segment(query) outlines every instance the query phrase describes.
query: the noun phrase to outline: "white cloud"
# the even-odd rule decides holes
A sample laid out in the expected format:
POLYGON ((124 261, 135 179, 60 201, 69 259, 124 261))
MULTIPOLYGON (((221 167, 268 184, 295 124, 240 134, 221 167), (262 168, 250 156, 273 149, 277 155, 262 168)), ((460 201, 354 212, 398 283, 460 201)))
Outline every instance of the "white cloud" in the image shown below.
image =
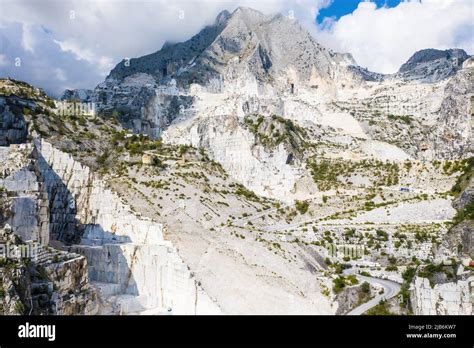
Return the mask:
POLYGON ((377 8, 373 2, 362 2, 353 13, 342 17, 337 21, 326 22, 317 36, 322 43, 338 51, 348 52, 352 53, 358 64, 376 72, 391 73, 396 72, 401 65, 416 51, 426 48, 436 48, 440 49, 455 48, 462 48, 470 53, 474 53, 474 2, 470 0, 427 0, 421 1, 414 0, 403 2, 393 8, 377 8))
POLYGON ((32 26, 31 31, 35 41, 34 51, 25 50, 22 44, 23 26, 17 23, 7 23, 0 26, 0 41, 1 45, 0 62, 0 76, 4 77, 8 76, 31 83, 38 87, 44 88, 48 92, 54 95, 58 95, 67 88, 75 88, 92 87, 100 81, 103 77, 99 69, 98 64, 91 63, 85 60, 78 60, 76 55, 70 52, 63 52, 55 42, 51 34, 44 30, 39 26, 32 26), (20 66, 14 65, 18 58, 22 60, 20 66))
POLYGON ((95 60, 95 55, 92 51, 88 49, 84 49, 80 47, 73 42, 69 41, 62 41, 54 40, 54 41, 60 48, 63 52, 70 52, 74 54, 78 60, 85 60, 89 62, 94 62, 95 60))
POLYGON ((66 81, 67 79, 66 74, 64 70, 60 68, 55 68, 54 71, 55 77, 60 81, 66 81))

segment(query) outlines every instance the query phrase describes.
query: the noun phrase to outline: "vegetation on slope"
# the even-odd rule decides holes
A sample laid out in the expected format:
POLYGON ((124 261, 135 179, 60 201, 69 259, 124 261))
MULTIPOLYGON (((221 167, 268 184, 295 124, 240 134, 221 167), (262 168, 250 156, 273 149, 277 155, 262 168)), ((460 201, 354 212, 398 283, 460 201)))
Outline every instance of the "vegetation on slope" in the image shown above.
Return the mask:
MULTIPOLYGON (((462 192, 468 188, 469 184, 474 176, 474 157, 470 157, 470 158, 463 160, 463 167, 462 174, 457 178, 456 182, 452 188, 450 192, 459 198, 462 192)), ((453 220, 455 224, 470 220, 474 220, 474 201, 471 197, 471 200, 467 202, 457 210, 457 213, 453 220)))

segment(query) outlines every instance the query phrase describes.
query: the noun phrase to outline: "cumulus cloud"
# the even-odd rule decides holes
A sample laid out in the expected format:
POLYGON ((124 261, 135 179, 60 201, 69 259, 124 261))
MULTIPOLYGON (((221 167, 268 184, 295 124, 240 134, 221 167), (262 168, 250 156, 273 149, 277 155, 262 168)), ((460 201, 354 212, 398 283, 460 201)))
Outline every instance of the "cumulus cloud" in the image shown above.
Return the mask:
POLYGON ((384 73, 393 73, 415 52, 421 49, 428 48, 446 49, 451 48, 463 48, 470 54, 474 53, 474 4, 472 0, 414 0, 403 2, 392 8, 382 7, 378 8, 373 2, 361 2, 353 13, 343 16, 337 21, 329 19, 322 26, 316 35, 322 43, 338 51, 351 52, 359 65, 367 67, 371 70, 384 73))

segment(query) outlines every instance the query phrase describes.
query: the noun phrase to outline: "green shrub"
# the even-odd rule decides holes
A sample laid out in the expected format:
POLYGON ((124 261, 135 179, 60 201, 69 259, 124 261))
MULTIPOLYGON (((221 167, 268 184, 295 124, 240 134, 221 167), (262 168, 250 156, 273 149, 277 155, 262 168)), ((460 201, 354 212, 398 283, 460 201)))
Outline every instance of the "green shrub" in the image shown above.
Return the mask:
POLYGON ((347 282, 351 285, 355 285, 359 283, 359 282, 356 276, 352 274, 347 276, 347 282))
POLYGON ((390 114, 389 116, 388 114, 388 119, 392 121, 400 121, 406 124, 411 124, 412 120, 412 119, 410 115, 394 115, 390 114))
POLYGON ((464 209, 460 210, 457 211, 456 215, 453 219, 454 223, 459 223, 466 220, 473 220, 474 218, 474 201, 471 202, 465 205, 464 209))
POLYGON ((344 277, 340 276, 334 279, 333 280, 333 290, 335 293, 339 293, 340 292, 344 289, 346 285, 344 277))
POLYGON ((298 201, 298 199, 295 203, 295 208, 301 213, 299 214, 304 214, 308 211, 309 207, 309 203, 306 201, 298 201))

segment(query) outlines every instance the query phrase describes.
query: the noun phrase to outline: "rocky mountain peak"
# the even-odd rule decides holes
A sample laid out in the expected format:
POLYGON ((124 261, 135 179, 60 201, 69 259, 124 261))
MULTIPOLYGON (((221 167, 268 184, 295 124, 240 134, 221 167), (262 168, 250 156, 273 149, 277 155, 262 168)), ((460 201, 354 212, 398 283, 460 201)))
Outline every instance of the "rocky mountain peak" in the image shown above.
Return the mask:
POLYGON ((406 80, 420 80, 424 82, 436 82, 453 75, 457 71, 462 68, 463 62, 470 57, 463 49, 449 49, 445 50, 429 49, 424 49, 414 53, 407 62, 402 65, 399 70, 398 75, 406 80))
POLYGON ((214 72, 222 75, 230 62, 238 61, 238 65, 245 70, 249 70, 260 81, 266 81, 278 79, 293 79, 308 80, 316 74, 317 78, 330 79, 334 74, 335 66, 341 65, 346 66, 356 64, 350 55, 340 55, 320 45, 304 27, 296 20, 291 19, 281 14, 273 15, 267 15, 252 9, 239 7, 231 14, 224 27, 210 46, 205 51, 202 56, 214 72), (291 69, 293 77, 286 76, 291 69))

